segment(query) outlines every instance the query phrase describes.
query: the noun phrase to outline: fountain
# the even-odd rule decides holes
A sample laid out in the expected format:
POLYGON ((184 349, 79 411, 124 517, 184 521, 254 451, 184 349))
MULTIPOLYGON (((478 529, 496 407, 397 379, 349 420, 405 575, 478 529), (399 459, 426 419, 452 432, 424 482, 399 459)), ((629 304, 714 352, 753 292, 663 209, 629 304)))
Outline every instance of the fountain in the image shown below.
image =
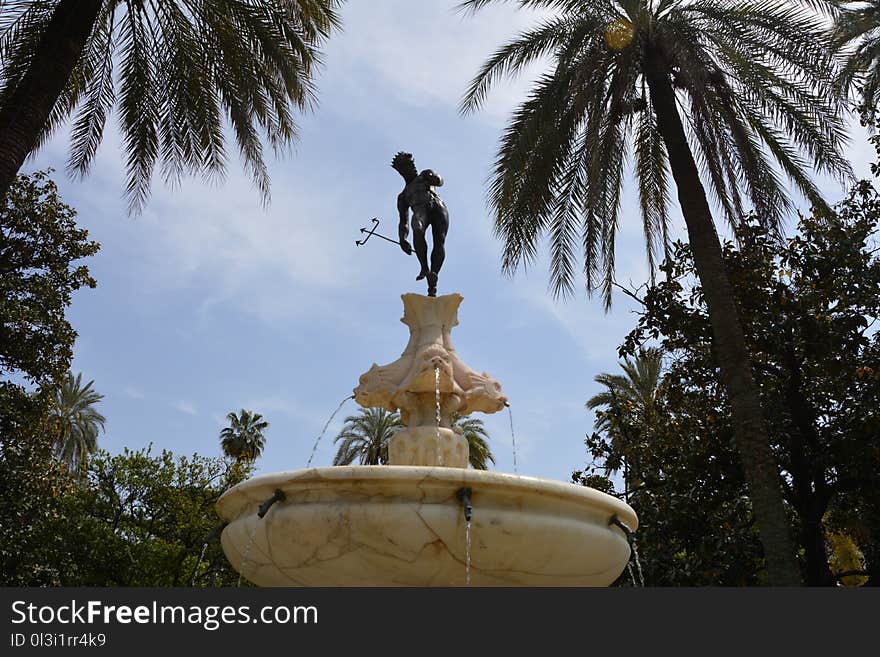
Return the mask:
POLYGON ((406 426, 389 441, 389 465, 321 467, 257 476, 228 490, 217 503, 218 513, 228 523, 221 536, 224 553, 246 579, 263 586, 606 586, 614 581, 627 566, 631 552, 628 540, 638 524, 634 511, 621 500, 589 488, 532 477, 468 469, 468 442, 452 428, 451 414, 496 413, 508 404, 498 381, 470 369, 457 357, 450 338, 462 299, 461 295, 430 296, 403 294, 404 322, 411 334, 401 358, 385 366, 374 365, 361 378, 353 396, 359 405, 399 411, 406 426))

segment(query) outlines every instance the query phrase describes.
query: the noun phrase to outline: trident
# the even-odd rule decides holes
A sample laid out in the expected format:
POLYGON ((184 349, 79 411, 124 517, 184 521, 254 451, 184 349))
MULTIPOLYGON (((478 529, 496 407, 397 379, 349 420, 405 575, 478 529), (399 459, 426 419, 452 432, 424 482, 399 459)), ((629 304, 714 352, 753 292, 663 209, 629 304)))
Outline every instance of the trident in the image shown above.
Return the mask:
POLYGON ((373 225, 371 228, 361 228, 359 232, 367 234, 362 240, 356 240, 356 246, 362 246, 374 235, 377 237, 400 246, 400 243, 381 234, 375 232, 379 225, 380 221, 377 217, 372 219, 373 225))

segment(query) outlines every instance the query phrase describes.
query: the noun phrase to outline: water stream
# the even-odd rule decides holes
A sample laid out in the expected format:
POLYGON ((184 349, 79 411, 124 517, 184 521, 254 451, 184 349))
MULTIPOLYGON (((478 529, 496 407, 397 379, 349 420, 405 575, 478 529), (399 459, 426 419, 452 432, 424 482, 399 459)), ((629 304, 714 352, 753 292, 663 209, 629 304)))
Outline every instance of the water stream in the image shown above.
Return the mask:
POLYGON ((645 583, 643 574, 639 558, 636 541, 637 540, 633 539, 632 544, 632 554, 641 587, 645 587, 645 583))
POLYGON ((508 402, 507 408, 509 415, 509 419, 512 443, 513 461, 513 465, 514 473, 518 473, 517 464, 517 450, 514 430, 514 426, 511 406, 508 402))
POLYGON ((470 586, 471 553, 471 521, 467 519, 466 524, 466 574, 465 585, 470 586))
POLYGON ((330 416, 324 426, 321 432, 316 439, 306 466, 307 468, 311 467, 312 462, 319 444, 322 438, 326 432, 330 424, 336 415, 347 401, 354 399, 354 395, 351 395, 344 398, 330 416))
POLYGON ((202 547, 199 555, 198 560, 192 575, 190 586, 194 587, 199 568, 203 562, 206 551, 208 547, 208 541, 205 541, 202 547))
POLYGON ((439 367, 435 367, 434 371, 435 375, 435 390, 436 412, 436 462, 442 467, 443 463, 441 445, 440 429, 441 419, 441 406, 440 383, 440 371, 439 367))
POLYGON ((629 561, 627 564, 627 570, 630 576, 630 578, 632 582, 633 587, 637 587, 637 584, 633 571, 632 565, 629 561))

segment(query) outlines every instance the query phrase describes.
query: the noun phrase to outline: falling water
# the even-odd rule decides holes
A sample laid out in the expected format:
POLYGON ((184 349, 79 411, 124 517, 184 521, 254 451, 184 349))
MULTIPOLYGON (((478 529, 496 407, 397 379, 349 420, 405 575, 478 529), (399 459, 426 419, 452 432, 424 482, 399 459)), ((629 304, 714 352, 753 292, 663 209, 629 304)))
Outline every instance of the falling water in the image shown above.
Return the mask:
POLYGON ((195 568, 192 576, 190 586, 194 587, 199 568, 204 559, 205 554, 208 547, 208 543, 206 540, 203 545, 195 568))
POLYGON ((327 420, 321 432, 318 436, 314 444, 306 467, 310 467, 318 446, 333 419, 345 403, 354 398, 354 394, 343 399, 327 420))
POLYGON ((508 402, 507 407, 508 411, 512 443, 513 457, 513 465, 514 473, 518 473, 517 466, 517 451, 515 437, 513 419, 511 406, 508 402))
POLYGON ((645 585, 642 569, 640 563, 637 547, 635 538, 632 542, 632 554, 634 562, 635 562, 639 580, 640 582, 640 586, 644 587, 645 585))
POLYGON ((470 585, 471 552, 471 521, 467 519, 466 524, 466 578, 465 582, 466 586, 470 585))
POLYGON ((627 570, 630 576, 630 578, 632 582, 633 587, 637 587, 637 583, 634 575, 631 563, 627 563, 627 570))
POLYGON ((239 570, 239 576, 237 584, 237 588, 241 586, 242 577, 248 562, 248 558, 251 547, 255 541, 255 536, 257 529, 257 523, 255 522, 253 526, 247 546, 246 546, 242 561, 239 570))
POLYGON ((435 367, 435 389, 436 411, 436 458, 438 465, 443 465, 442 454, 440 439, 441 409, 440 382, 440 371, 439 367, 435 367))

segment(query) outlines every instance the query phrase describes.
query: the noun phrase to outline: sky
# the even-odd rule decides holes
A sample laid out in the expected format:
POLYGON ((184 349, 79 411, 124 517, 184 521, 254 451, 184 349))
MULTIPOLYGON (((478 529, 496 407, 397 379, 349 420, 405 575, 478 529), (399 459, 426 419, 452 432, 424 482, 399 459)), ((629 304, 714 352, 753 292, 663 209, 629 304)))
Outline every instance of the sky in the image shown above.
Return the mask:
MULTIPOLYGON (((501 274, 501 245, 494 236, 485 191, 501 129, 542 65, 496 88, 480 113, 461 117, 457 104, 480 64, 500 44, 535 21, 537 15, 503 4, 468 17, 455 11, 456 0, 351 0, 340 10, 345 28, 328 42, 318 83, 318 109, 300 119, 301 138, 287 157, 271 160, 272 198, 268 208, 235 160, 222 184, 187 179, 171 190, 157 177, 146 210, 130 217, 123 196, 125 178, 118 133, 110 125, 90 175, 77 181, 64 174, 69 131, 62 129, 25 168, 53 167, 63 200, 77 209, 79 222, 103 248, 86 262, 99 287, 76 292, 68 316, 78 334, 72 368, 105 396, 98 408, 108 420, 98 444, 113 453, 149 446, 183 455, 220 456, 219 435, 227 413, 245 408, 261 413, 270 424, 259 473, 304 468, 327 418, 373 364, 396 360, 407 343, 400 294, 425 291, 424 282, 416 283, 417 263, 391 244, 374 239, 361 248, 354 244, 373 216, 381 218, 380 232, 395 237, 396 199, 403 181, 388 164, 398 150, 413 152, 418 169, 433 168, 445 179, 440 192, 449 209, 450 226, 438 293, 459 292, 464 298, 451 339, 464 363, 499 380, 512 406, 518 473, 566 481, 588 459, 583 442, 594 421, 584 402, 600 390, 593 377, 618 368, 617 348, 636 321, 634 302, 618 293, 608 314, 599 297, 555 301, 549 293, 545 261, 511 277, 501 274)), ((632 184, 627 185, 617 246, 617 280, 637 288, 648 276, 632 184)), ((515 472, 510 419, 506 412, 484 417, 498 472, 515 472)), ((330 465, 335 451, 333 438, 357 406, 349 400, 331 423, 315 454, 313 465, 330 465)), ((871 150, 855 127, 850 155, 858 175, 866 176, 871 150)), ((835 183, 823 179, 819 185, 832 201, 844 194, 835 183)))

